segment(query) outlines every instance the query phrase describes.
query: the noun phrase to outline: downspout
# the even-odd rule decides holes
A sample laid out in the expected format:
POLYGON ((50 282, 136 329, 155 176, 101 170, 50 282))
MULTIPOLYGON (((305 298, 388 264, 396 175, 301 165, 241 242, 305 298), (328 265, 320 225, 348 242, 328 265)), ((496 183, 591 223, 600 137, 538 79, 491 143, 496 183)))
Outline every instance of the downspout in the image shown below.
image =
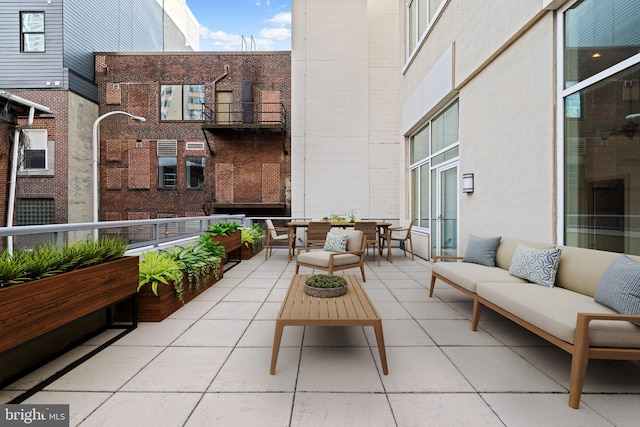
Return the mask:
MULTIPOLYGON (((30 127, 33 123, 35 112, 35 107, 31 105, 29 112, 28 120, 26 124, 22 125, 16 127, 14 135, 11 171, 9 195, 7 217, 7 227, 12 227, 15 206, 17 174, 20 136, 21 132, 26 128, 30 127)), ((7 236, 7 248, 9 255, 13 255, 13 236, 7 236)))

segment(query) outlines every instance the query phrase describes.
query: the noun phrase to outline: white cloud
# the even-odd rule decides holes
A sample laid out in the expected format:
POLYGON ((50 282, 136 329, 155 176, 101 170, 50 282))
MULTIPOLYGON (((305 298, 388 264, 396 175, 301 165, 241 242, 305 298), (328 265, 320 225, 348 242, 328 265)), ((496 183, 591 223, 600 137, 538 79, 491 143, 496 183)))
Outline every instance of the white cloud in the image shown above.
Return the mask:
POLYGON ((264 28, 260 30, 260 36, 267 39, 276 40, 288 40, 291 36, 291 30, 287 28, 264 28))
POLYGON ((279 26, 286 26, 291 25, 291 12, 282 12, 275 15, 271 18, 267 20, 268 23, 273 24, 279 26))

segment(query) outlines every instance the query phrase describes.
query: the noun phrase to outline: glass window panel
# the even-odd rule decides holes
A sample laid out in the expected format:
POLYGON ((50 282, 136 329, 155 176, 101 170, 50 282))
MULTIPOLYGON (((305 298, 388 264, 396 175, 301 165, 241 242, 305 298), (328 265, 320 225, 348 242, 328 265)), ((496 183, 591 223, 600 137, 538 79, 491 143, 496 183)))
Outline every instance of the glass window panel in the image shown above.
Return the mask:
MULTIPOLYGON (((640 112, 640 63, 576 93, 584 107, 579 117, 565 116, 565 244, 617 252, 640 254, 640 225, 640 126, 640 118, 633 115, 640 112)), ((576 102, 565 97, 565 104, 576 102)))
POLYGON ((25 150, 24 159, 24 169, 46 169, 46 154, 45 150, 25 150))
POLYGON ((640 43, 640 1, 634 0, 584 0, 577 3, 565 12, 564 16, 565 50, 564 54, 565 88, 596 74, 628 58, 637 54, 640 43))
POLYGON ((413 164, 418 162, 428 157, 429 153, 429 125, 421 130, 415 135, 410 139, 410 163, 413 164))
POLYGON ((413 216, 416 225, 426 228, 429 228, 429 221, 430 189, 430 169, 428 163, 420 167, 420 217, 413 216))
POLYGON ((431 152, 435 153, 459 141, 459 115, 458 102, 456 101, 444 111, 437 116, 432 122, 431 140, 432 146, 431 152))
POLYGON ((429 5, 429 19, 430 21, 434 19, 436 11, 443 0, 430 0, 429 5))
POLYGON ((175 188, 177 185, 177 158, 173 157, 158 157, 158 188, 175 188))
POLYGON ((187 172, 187 188, 204 188, 205 166, 205 157, 187 157, 186 160, 187 172))
POLYGON ((428 11, 429 13, 428 4, 429 0, 419 0, 418 9, 418 27, 417 40, 419 40, 425 32, 427 28, 429 20, 429 16, 428 11))
POLYGON ((182 85, 162 85, 161 88, 160 98, 161 102, 161 120, 182 120, 182 85))
POLYGON ((44 32, 44 12, 40 12, 30 13, 24 12, 21 14, 22 18, 22 32, 44 32))
POLYGON ((416 168, 411 171, 411 212, 412 218, 416 219, 419 218, 420 207, 419 186, 419 175, 420 171, 419 168, 416 168))
POLYGON ((417 39, 417 16, 418 0, 413 0, 409 3, 408 18, 408 32, 409 52, 413 52, 415 48, 417 39))
POLYGON ((183 108, 184 120, 202 120, 203 114, 202 106, 205 102, 204 97, 204 85, 184 85, 184 95, 183 108))
POLYGON ((41 52, 45 51, 45 41, 44 34, 23 34, 23 51, 28 52, 41 52))

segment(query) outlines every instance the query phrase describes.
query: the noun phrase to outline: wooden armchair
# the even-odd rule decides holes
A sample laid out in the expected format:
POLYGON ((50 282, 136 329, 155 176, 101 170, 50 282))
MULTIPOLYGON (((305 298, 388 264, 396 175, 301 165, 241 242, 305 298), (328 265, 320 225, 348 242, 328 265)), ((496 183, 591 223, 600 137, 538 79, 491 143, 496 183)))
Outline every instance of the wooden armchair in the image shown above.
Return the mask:
POLYGON ((308 246, 297 249, 296 262, 296 269, 295 273, 298 274, 300 266, 327 271, 331 275, 335 271, 356 268, 360 268, 363 281, 367 282, 364 269, 367 241, 362 231, 358 230, 334 230, 332 234, 347 235, 346 251, 342 252, 337 252, 327 251, 322 247, 313 248, 308 246))
POLYGON ((320 245, 320 246, 324 245, 326 238, 327 233, 331 231, 331 223, 327 221, 313 221, 309 222, 308 226, 305 232, 306 234, 305 238, 307 247, 316 246, 320 245))
POLYGON ((368 221, 357 221, 354 225, 354 230, 361 230, 364 234, 365 238, 367 242, 367 247, 371 245, 377 253, 374 253, 374 260, 377 255, 378 266, 380 266, 380 253, 381 251, 378 233, 378 227, 376 222, 368 221))
POLYGON ((392 251, 391 245, 393 241, 398 241, 403 243, 404 254, 406 258, 407 245, 407 241, 409 242, 411 255, 413 260, 415 260, 411 235, 412 220, 402 220, 399 227, 389 228, 390 234, 390 242, 389 246, 388 251, 392 251))
POLYGON ((265 221, 267 228, 265 244, 265 260, 272 255, 273 246, 275 242, 287 240, 288 246, 288 261, 291 261, 292 255, 291 242, 292 244, 292 232, 291 228, 287 227, 275 227, 272 220, 268 219, 265 221))

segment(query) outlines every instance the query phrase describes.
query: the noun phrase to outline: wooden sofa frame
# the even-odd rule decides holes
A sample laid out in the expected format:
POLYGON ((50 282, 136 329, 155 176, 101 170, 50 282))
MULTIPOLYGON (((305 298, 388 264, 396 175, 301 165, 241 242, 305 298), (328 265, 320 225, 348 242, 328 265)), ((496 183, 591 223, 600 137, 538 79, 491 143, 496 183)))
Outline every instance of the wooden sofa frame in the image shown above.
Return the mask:
MULTIPOLYGON (((436 279, 439 279, 473 299, 473 309, 471 323, 471 329, 476 332, 483 306, 488 307, 498 313, 570 354, 572 359, 571 366, 569 392, 569 406, 577 410, 579 406, 589 359, 625 360, 640 360, 640 349, 612 348, 590 347, 589 342, 589 323, 594 320, 640 321, 640 315, 589 313, 578 313, 576 321, 576 331, 573 345, 564 341, 514 315, 501 307, 486 300, 452 281, 437 274, 432 271, 429 294, 429 298, 433 296, 436 279)), ((434 264, 440 260, 461 260, 463 257, 451 256, 434 256, 434 264)))

